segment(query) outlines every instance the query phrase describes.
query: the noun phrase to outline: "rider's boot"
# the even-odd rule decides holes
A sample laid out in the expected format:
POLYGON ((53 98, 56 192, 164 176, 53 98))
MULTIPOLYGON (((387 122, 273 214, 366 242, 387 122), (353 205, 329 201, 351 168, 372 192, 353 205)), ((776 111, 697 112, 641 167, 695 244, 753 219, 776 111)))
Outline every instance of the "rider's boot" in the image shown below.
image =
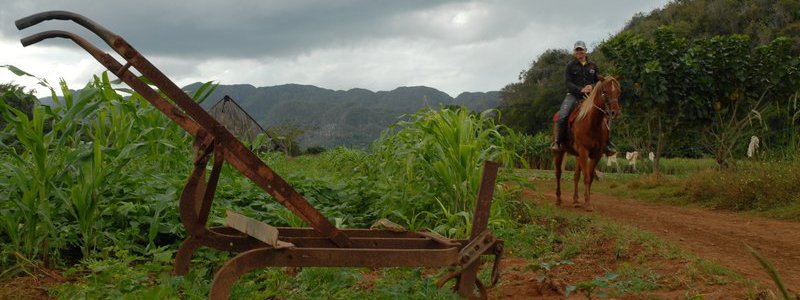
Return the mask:
POLYGON ((551 150, 556 151, 561 151, 563 150, 562 145, 563 140, 564 142, 564 138, 562 133, 563 131, 560 125, 558 124, 557 123, 554 129, 554 140, 551 145, 551 150))

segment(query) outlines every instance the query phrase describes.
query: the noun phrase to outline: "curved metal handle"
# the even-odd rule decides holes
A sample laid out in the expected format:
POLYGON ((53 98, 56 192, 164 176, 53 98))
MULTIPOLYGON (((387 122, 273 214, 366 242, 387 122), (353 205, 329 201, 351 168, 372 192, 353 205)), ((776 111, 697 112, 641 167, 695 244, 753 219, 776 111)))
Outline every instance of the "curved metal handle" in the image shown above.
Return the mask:
MULTIPOLYGON (((80 14, 67 11, 46 11, 22 18, 15 21, 15 26, 20 30, 27 28, 48 20, 70 20, 82 26, 91 31, 108 43, 110 43, 110 38, 116 35, 101 25, 80 14)), ((23 45, 27 46, 24 42, 23 45)))
POLYGON ((20 40, 23 46, 28 46, 39 42, 46 39, 55 38, 61 38, 70 39, 94 56, 105 54, 99 49, 83 38, 73 33, 65 31, 59 30, 52 30, 50 31, 46 31, 31 35, 20 40))

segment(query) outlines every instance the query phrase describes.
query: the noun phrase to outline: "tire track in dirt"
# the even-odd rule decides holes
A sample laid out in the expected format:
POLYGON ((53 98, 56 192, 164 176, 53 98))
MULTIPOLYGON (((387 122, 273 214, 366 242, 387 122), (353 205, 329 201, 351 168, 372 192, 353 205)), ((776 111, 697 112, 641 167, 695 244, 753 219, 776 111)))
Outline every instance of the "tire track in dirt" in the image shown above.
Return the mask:
MULTIPOLYGON (((749 278, 762 282, 768 287, 774 288, 775 284, 758 262, 748 251, 745 244, 749 244, 776 267, 786 287, 795 292, 800 291, 800 223, 767 219, 699 208, 647 203, 642 201, 619 198, 607 195, 592 194, 595 211, 587 214, 598 214, 612 221, 630 225, 656 234, 705 259, 714 261, 749 278)), ((584 212, 580 209, 571 207, 571 197, 564 199, 563 209, 584 212)), ((554 188, 544 194, 550 200, 555 202, 554 188)), ((571 195, 571 191, 564 191, 563 195, 571 195)))

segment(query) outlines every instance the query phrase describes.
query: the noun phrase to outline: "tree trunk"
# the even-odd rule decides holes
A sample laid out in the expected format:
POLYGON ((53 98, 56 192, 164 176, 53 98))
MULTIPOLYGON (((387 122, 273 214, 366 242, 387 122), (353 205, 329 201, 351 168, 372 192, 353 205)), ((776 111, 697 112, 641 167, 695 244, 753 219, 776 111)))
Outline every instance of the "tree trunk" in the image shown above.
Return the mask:
POLYGON ((664 135, 662 123, 662 116, 660 113, 657 117, 657 147, 655 153, 654 162, 653 160, 654 165, 653 172, 657 177, 660 176, 660 160, 664 145, 664 135))

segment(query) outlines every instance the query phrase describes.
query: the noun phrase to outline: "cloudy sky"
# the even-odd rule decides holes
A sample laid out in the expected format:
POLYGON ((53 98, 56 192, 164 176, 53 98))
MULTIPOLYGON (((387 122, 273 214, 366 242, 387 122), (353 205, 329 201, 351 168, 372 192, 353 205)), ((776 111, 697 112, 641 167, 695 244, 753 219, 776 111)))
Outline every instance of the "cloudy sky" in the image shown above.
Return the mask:
MULTIPOLYGON (((162 1, 32 0, 28 1, 0 0, 0 65, 13 65, 56 84, 63 77, 73 89, 82 87, 92 76, 104 70, 101 65, 74 44, 66 40, 48 40, 26 48, 20 46, 19 39, 43 30, 63 29, 88 37, 92 34, 68 21, 49 21, 22 31, 14 28, 14 20, 35 13, 50 10, 69 10, 91 18, 124 38, 179 85, 212 80, 225 84, 249 83, 259 87, 290 83, 309 84, 332 89, 366 88, 374 91, 391 90, 399 86, 425 85, 439 89, 453 96, 466 91, 492 91, 518 80, 518 75, 543 51, 550 48, 570 48, 575 40, 585 40, 590 47, 622 29, 626 22, 637 12, 647 13, 666 4, 668 0, 543 1, 523 0, 483 1, 359 0, 281 1, 162 1)), ((21 78, 4 69, 0 69, 0 83, 13 82, 33 87, 34 80, 21 78)), ((98 39, 92 41, 103 49, 109 51, 98 39)), ((48 95, 40 90, 39 97, 48 95)))

